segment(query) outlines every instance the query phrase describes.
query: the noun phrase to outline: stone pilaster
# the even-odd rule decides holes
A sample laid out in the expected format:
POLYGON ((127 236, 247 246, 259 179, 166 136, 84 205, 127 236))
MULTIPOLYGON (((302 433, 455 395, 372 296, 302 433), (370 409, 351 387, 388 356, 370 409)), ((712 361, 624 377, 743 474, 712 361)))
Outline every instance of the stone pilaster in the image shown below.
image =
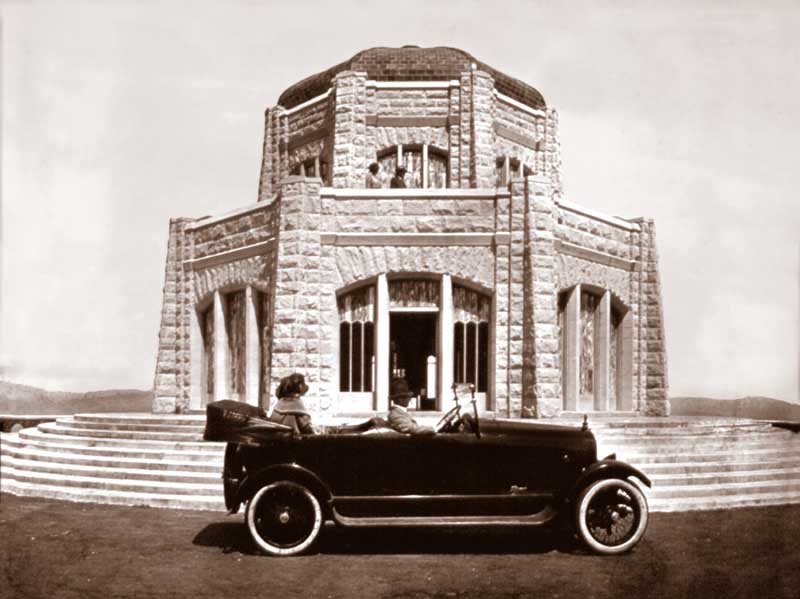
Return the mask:
POLYGON ((265 113, 264 139, 262 153, 262 166, 259 180, 258 199, 259 202, 271 199, 272 195, 275 151, 274 136, 273 111, 268 108, 265 113))
POLYGON ((333 86, 335 97, 334 117, 333 186, 339 188, 354 188, 363 187, 368 163, 366 152, 367 137, 366 132, 366 114, 367 104, 366 73, 350 71, 343 71, 335 76, 333 86))
POLYGON ((560 148, 559 115, 555 108, 550 107, 546 109, 546 116, 544 148, 545 175, 550 179, 554 194, 558 197, 563 197, 563 191, 561 173, 561 153, 560 148))
POLYGON ((494 126, 495 112, 494 80, 488 73, 474 69, 472 83, 472 138, 471 153, 472 187, 485 188, 492 188, 495 183, 495 131, 494 126))
POLYGON ((525 276, 525 249, 526 233, 525 229, 526 213, 525 181, 519 180, 512 183, 509 221, 510 225, 509 268, 507 292, 508 302, 508 409, 511 417, 519 417, 523 410, 523 384, 525 315, 524 310, 525 276))
POLYGON ((154 383, 153 411, 157 413, 173 413, 188 410, 191 391, 191 311, 193 307, 192 271, 185 266, 185 261, 192 258, 192 246, 191 237, 184 231, 189 218, 171 219, 166 263, 157 359, 154 383))
POLYGON ((649 218, 638 221, 641 227, 641 254, 640 303, 640 358, 639 369, 643 371, 642 382, 644 393, 639 408, 644 414, 652 416, 662 416, 669 415, 667 360, 663 319, 662 301, 654 221, 649 218))
POLYGON ((309 389, 306 406, 315 410, 330 405, 329 386, 322 385, 322 362, 321 357, 322 339, 320 306, 322 286, 321 263, 322 249, 320 235, 321 210, 320 205, 320 182, 318 178, 293 177, 286 178, 282 185, 279 210, 280 228, 275 274, 271 363, 271 378, 273 385, 281 378, 295 372, 304 373, 309 389))
MULTIPOLYGON (((510 302, 510 246, 506 242, 495 245, 495 289, 493 306, 494 322, 494 366, 491 371, 494 375, 494 408, 498 415, 510 417, 509 402, 509 363, 510 359, 509 350, 510 302)), ((507 195, 500 195, 496 201, 497 232, 509 232, 511 219, 511 198, 507 195)))
MULTIPOLYGON (((561 408, 560 338, 558 327, 558 296, 555 278, 555 261, 554 232, 556 224, 555 209, 550 181, 544 177, 530 177, 525 180, 526 204, 525 265, 525 324, 524 331, 523 416, 549 417, 557 415, 561 408)), ((514 183, 512 189, 518 184, 514 183)))
POLYGON ((449 115, 451 123, 448 129, 449 147, 449 179, 451 188, 456 188, 460 187, 461 133, 461 119, 468 116, 461 113, 461 102, 462 92, 461 87, 451 86, 449 90, 449 115))

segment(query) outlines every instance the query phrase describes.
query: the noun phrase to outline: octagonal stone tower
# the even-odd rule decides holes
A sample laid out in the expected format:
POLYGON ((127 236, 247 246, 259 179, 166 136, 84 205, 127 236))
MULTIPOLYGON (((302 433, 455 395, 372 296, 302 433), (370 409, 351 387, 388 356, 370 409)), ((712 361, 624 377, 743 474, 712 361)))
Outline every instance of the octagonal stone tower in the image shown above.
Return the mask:
POLYGON ((233 398, 269 409, 278 379, 293 372, 302 372, 310 386, 306 405, 322 414, 386 411, 390 377, 405 376, 415 393, 414 409, 443 410, 449 406, 453 383, 474 383, 481 408, 501 416, 546 417, 574 411, 613 411, 655 415, 668 415, 666 361, 655 229, 651 219, 620 219, 565 201, 561 187, 558 115, 537 90, 494 69, 456 48, 373 48, 290 87, 266 113, 263 158, 257 202, 214 217, 171 220, 153 411, 170 413, 202 408, 209 400, 233 398), (394 177, 399 166, 407 169, 402 179, 394 177), (367 177, 371 164, 377 165, 377 175, 367 177))

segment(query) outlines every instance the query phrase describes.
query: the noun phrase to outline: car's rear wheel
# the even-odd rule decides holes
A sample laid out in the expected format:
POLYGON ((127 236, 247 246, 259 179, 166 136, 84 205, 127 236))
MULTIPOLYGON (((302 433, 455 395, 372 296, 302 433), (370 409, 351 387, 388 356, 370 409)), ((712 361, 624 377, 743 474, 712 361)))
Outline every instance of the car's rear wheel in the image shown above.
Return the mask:
POLYGON ((631 549, 643 537, 648 521, 648 508, 646 499, 642 492, 632 483, 621 479, 603 479, 594 482, 581 492, 577 503, 576 526, 579 537, 588 548, 597 553, 607 555, 623 553, 631 549))
POLYGON ((246 512, 246 521, 252 537, 258 546, 268 554, 278 556, 288 556, 300 554, 310 548, 319 535, 323 521, 322 511, 318 499, 305 487, 292 481, 283 480, 271 483, 261 488, 253 497, 248 504, 246 512))

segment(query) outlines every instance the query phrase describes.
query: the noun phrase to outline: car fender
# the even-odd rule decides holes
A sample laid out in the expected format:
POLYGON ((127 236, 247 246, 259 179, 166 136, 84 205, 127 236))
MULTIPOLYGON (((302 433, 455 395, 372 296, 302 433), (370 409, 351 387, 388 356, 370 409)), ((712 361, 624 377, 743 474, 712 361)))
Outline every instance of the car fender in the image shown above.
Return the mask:
POLYGON ((574 483, 566 499, 569 502, 574 502, 579 493, 590 484, 598 480, 612 478, 626 479, 630 477, 634 477, 648 487, 652 486, 650 479, 638 469, 630 465, 625 462, 614 459, 605 459, 594 463, 585 469, 574 483))
POLYGON ((271 465, 245 477, 239 488, 238 495, 238 502, 245 503, 261 488, 265 485, 278 480, 290 480, 303 485, 316 495, 322 505, 326 506, 330 504, 332 497, 331 491, 327 484, 312 471, 295 463, 284 463, 271 465))

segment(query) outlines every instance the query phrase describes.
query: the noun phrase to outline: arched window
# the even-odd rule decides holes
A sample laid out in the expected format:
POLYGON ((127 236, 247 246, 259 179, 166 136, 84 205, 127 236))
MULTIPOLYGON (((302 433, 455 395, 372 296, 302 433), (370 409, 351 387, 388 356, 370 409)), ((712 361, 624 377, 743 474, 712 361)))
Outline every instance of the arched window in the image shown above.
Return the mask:
POLYGON ((341 392, 372 392, 374 381, 374 321, 375 291, 373 286, 361 288, 339 298, 338 303, 340 321, 339 330, 339 362, 339 388, 341 392))
POLYGON ((447 188, 448 152, 426 144, 400 144, 380 151, 377 155, 377 161, 381 168, 381 175, 385 182, 385 186, 389 187, 389 180, 394 176, 397 165, 402 165, 406 168, 405 183, 408 188, 447 188))

